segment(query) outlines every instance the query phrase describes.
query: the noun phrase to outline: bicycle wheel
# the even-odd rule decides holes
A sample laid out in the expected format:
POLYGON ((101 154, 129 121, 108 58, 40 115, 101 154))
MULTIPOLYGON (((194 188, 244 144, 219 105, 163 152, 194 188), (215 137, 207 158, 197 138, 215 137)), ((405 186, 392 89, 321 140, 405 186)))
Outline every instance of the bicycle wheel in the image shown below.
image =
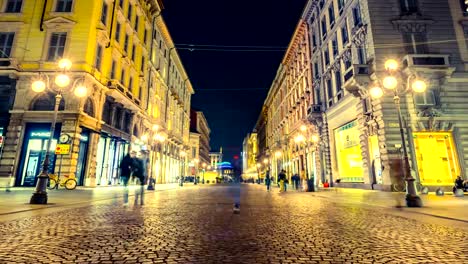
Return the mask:
POLYGON ((48 181, 47 188, 50 190, 55 189, 57 185, 57 183, 55 179, 49 179, 48 181))
POLYGON ((76 180, 74 179, 69 179, 65 181, 65 185, 64 183, 66 189, 69 190, 74 190, 76 188, 77 184, 76 180))
POLYGON ((396 192, 405 192, 406 190, 406 185, 403 183, 396 183, 392 185, 393 190, 396 192))

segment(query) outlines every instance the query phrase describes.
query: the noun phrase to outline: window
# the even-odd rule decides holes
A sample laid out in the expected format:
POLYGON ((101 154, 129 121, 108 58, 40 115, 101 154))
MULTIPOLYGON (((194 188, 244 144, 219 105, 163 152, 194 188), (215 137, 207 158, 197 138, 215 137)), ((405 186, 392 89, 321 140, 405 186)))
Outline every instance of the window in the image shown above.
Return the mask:
POLYGON ((67 34, 66 32, 57 32, 51 34, 50 42, 48 51, 47 60, 50 61, 54 61, 63 56, 64 52, 67 34))
POLYGON ((359 64, 367 64, 366 53, 365 48, 362 47, 357 49, 358 61, 359 64))
POLYGON ((128 86, 128 90, 132 91, 133 85, 133 77, 130 77, 129 80, 128 86))
POLYGON ((141 64, 141 69, 140 67, 141 72, 143 72, 145 68, 146 61, 144 57, 142 57, 141 64))
POLYGON ((416 105, 421 106, 432 106, 436 104, 435 95, 433 90, 428 89, 426 92, 422 93, 414 93, 414 100, 416 105))
POLYGON ((132 61, 135 61, 136 45, 134 43, 132 46, 132 53, 131 57, 132 61))
POLYGON ((337 0, 338 4, 339 15, 340 13, 340 16, 343 12, 345 4, 345 0, 337 0))
POLYGON ((312 38, 312 46, 313 48, 317 47, 316 35, 313 33, 312 38))
POLYGON ((12 47, 15 33, 11 32, 1 32, 0 35, 0 58, 9 58, 11 54, 12 47))
POLYGON ((6 6, 6 8, 5 12, 8 13, 20 13, 21 11, 22 4, 22 0, 8 0, 6 6))
POLYGON ((107 25, 107 18, 108 6, 106 2, 104 1, 103 3, 101 15, 101 22, 105 25, 107 25))
POLYGON ((95 68, 99 70, 100 72, 101 68, 102 58, 102 53, 103 49, 101 45, 99 43, 97 46, 96 53, 95 64, 95 68))
POLYGON ((314 63, 314 78, 318 79, 320 75, 318 63, 314 63))
POLYGON ((321 22, 322 34, 322 39, 323 41, 326 37, 327 31, 327 27, 325 17, 324 18, 321 22))
POLYGON ((118 42, 120 42, 120 38, 121 24, 118 22, 117 21, 115 35, 115 40, 118 42))
POLYGON ((125 69, 122 69, 121 72, 121 77, 120 82, 123 86, 125 80, 125 76, 126 74, 125 69))
POLYGON ((321 10, 322 9, 325 3, 325 0, 320 0, 319 2, 319 6, 321 10))
POLYGON ((423 54, 427 53, 427 47, 426 43, 427 39, 425 34, 423 33, 405 33, 407 34, 403 34, 403 38, 406 48, 407 52, 410 54, 423 54))
POLYGON ((125 35, 124 46, 124 50, 127 54, 128 52, 129 37, 128 34, 125 35))
POLYGON ((128 9, 127 17, 130 22, 132 17, 133 8, 131 4, 129 4, 128 9))
POLYGON ((326 83, 327 85, 327 93, 329 104, 330 107, 332 104, 333 96, 334 96, 333 92, 332 81, 331 79, 328 79, 326 83))
POLYGON ((114 60, 112 60, 111 69, 110 75, 110 79, 115 79, 116 75, 115 77, 116 65, 116 61, 114 60))
POLYGON ((332 41, 332 43, 333 57, 336 57, 338 54, 338 42, 336 34, 335 35, 332 41))
POLYGON ((73 0, 57 0, 56 8, 55 11, 58 12, 71 12, 72 8, 73 0))
POLYGON ((346 21, 345 20, 345 24, 344 22, 342 29, 341 27, 341 34, 343 47, 345 47, 349 40, 348 29, 346 21))
POLYGON ((335 74, 335 79, 336 89, 337 93, 341 91, 342 89, 342 80, 341 73, 340 71, 336 71, 335 74))
POLYGON ((134 26, 136 26, 134 28, 137 33, 138 33, 139 23, 139 18, 138 14, 135 18, 135 22, 134 26))
POLYGON ((327 46, 324 51, 325 66, 328 66, 330 62, 330 57, 329 53, 328 46, 327 46))
POLYGON ((468 2, 464 0, 460 0, 460 3, 462 11, 464 16, 468 16, 468 2))
POLYGON ((361 26, 362 24, 361 12, 359 6, 357 6, 352 9, 352 10, 354 22, 354 26, 357 27, 361 26))
POLYGON ((400 4, 401 10, 404 15, 408 15, 413 14, 418 12, 418 9, 417 0, 400 0, 400 4))
POLYGON ((140 86, 139 88, 138 91, 138 97, 140 100, 141 102, 143 95, 143 90, 140 86))
POLYGON ((124 0, 119 0, 119 6, 122 10, 124 5, 124 0))
POLYGON ((146 46, 147 44, 147 37, 148 33, 146 27, 144 31, 143 41, 146 46))
POLYGON ((330 28, 332 28, 335 22, 334 7, 334 5, 332 1, 328 9, 329 19, 330 28))

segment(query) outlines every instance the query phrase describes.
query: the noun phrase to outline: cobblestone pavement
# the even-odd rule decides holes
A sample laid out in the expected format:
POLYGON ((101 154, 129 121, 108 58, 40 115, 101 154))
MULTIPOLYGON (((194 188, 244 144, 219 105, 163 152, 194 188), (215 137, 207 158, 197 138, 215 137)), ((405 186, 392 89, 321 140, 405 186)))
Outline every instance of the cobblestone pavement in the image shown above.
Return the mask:
POLYGON ((275 191, 268 193, 258 186, 238 185, 234 186, 205 186, 146 194, 144 206, 123 207, 121 201, 111 200, 77 208, 0 223, 0 263, 461 263, 468 258, 468 231, 435 224, 431 224, 393 215, 380 208, 338 203, 324 199, 318 199, 304 193, 293 193, 280 194, 275 191), (240 199, 241 208, 240 214, 233 214, 233 203, 240 199))

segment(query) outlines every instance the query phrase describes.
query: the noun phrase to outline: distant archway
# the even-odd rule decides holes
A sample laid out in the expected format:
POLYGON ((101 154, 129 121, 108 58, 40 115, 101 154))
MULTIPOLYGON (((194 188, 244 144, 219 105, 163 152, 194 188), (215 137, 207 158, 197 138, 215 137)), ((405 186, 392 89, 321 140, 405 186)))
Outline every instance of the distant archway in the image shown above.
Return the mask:
MULTIPOLYGON (((54 111, 55 103, 55 95, 51 93, 45 93, 36 97, 31 105, 30 110, 35 111, 54 111)), ((63 111, 65 107, 65 102, 63 98, 62 98, 59 105, 59 111, 63 111)))

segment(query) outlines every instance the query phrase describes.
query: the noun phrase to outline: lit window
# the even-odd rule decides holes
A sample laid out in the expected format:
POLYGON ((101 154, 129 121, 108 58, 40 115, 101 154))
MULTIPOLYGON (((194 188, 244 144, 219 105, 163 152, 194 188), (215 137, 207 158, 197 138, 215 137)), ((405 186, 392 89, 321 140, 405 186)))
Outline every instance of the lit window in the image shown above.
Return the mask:
POLYGON ((11 32, 1 32, 0 35, 0 58, 9 58, 11 53, 14 37, 15 33, 11 32))
POLYGON ((99 70, 99 71, 101 70, 102 56, 102 50, 103 52, 102 46, 98 44, 97 47, 96 51, 95 68, 99 70))
POLYGON ((71 12, 72 8, 73 0, 57 0, 56 8, 55 11, 58 12, 71 12))
POLYGON ((52 33, 51 35, 50 42, 47 59, 49 61, 54 61, 63 56, 64 52, 67 34, 66 32, 58 32, 56 33, 52 33))
POLYGON ((6 8, 5 12, 8 13, 20 13, 21 11, 22 4, 22 0, 8 0, 6 6, 6 8))

